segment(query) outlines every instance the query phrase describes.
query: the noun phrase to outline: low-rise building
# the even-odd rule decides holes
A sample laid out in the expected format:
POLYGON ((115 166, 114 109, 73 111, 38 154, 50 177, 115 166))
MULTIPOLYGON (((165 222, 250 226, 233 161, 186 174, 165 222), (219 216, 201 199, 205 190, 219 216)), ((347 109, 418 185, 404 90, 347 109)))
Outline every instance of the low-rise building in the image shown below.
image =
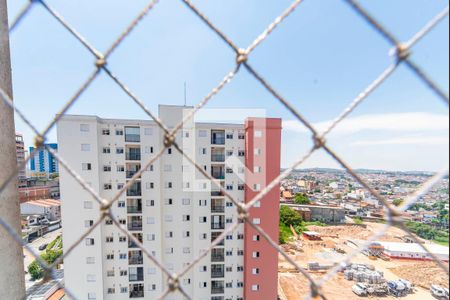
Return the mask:
POLYGON ((55 221, 61 219, 61 204, 59 200, 49 199, 43 199, 39 200, 35 200, 26 202, 20 204, 21 212, 22 215, 39 215, 44 216, 50 221, 55 221))

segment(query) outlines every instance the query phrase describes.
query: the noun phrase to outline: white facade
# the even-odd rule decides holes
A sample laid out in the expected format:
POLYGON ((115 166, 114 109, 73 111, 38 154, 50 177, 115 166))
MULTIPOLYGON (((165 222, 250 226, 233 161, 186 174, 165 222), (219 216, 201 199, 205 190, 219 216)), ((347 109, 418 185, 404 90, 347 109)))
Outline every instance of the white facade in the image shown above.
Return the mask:
MULTIPOLYGON (((145 249, 172 272, 179 272, 185 268, 200 254, 211 245, 212 240, 237 220, 236 207, 219 193, 214 192, 215 188, 186 160, 172 146, 152 166, 148 166, 138 182, 141 188, 132 189, 120 197, 112 207, 113 214, 126 228, 142 241, 145 249)), ((58 136, 59 152, 69 165, 105 199, 114 197, 131 176, 162 150, 163 132, 153 121, 109 120, 86 116, 65 116, 58 122, 58 136)), ((165 276, 116 226, 104 221, 65 259, 65 286, 79 299, 127 299, 134 298, 157 299, 167 288, 165 276)), ((235 199, 243 202, 245 196, 243 188, 245 150, 244 125, 204 124, 186 125, 177 135, 177 143, 207 172, 216 176, 235 199), (234 162, 226 168, 225 160, 234 162)), ((240 224, 238 229, 227 237, 225 244, 214 249, 215 255, 209 254, 180 280, 181 287, 195 300, 243 300, 244 271, 244 225, 240 224)), ((100 216, 98 203, 62 168, 60 176, 64 246, 66 250, 78 240, 100 216)), ((171 129, 183 118, 186 107, 160 106, 160 119, 171 129)), ((165 298, 176 300, 184 298, 179 293, 165 298)))

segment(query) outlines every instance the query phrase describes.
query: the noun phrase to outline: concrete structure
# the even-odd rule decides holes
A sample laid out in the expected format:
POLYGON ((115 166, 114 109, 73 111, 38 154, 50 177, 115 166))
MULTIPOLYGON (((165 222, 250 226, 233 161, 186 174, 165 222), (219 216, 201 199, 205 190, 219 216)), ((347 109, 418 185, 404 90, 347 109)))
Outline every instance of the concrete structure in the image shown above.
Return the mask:
MULTIPOLYGON (((0 217, 7 229, 0 225, 0 261, 5 262, 0 269, 0 284, 1 298, 6 299, 24 299, 25 293, 23 251, 22 247, 15 239, 8 230, 13 231, 19 236, 21 232, 19 200, 16 181, 15 180, 6 185, 0 194, 0 217)), ((2 169, 0 173, 0 182, 5 183, 11 175, 11 172, 17 168, 16 147, 14 142, 15 136, 14 111, 3 99, 12 100, 13 96, 12 89, 11 66, 9 41, 8 10, 6 0, 0 0, 0 89, 2 93, 0 101, 0 165, 2 169)))
POLYGON ((288 206, 296 210, 302 215, 306 208, 310 211, 311 221, 318 221, 326 223, 345 223, 345 209, 340 207, 328 206, 307 205, 289 204, 282 204, 288 206))
POLYGON ((18 177, 19 187, 23 187, 27 185, 27 180, 26 165, 24 164, 26 156, 26 152, 24 142, 23 135, 19 134, 16 133, 16 148, 17 164, 19 167, 18 173, 18 177))
MULTIPOLYGON (((421 260, 434 260, 419 244, 413 243, 407 243, 385 242, 376 242, 384 247, 384 253, 388 256, 392 258, 400 259, 421 260)), ((449 247, 442 246, 434 244, 425 245, 430 252, 437 256, 440 260, 447 262, 449 261, 449 247)))
POLYGON ((42 199, 40 200, 34 200, 23 203, 22 202, 20 206, 22 215, 41 215, 46 217, 50 221, 55 221, 61 219, 61 203, 59 200, 49 199, 42 199))
MULTIPOLYGON (((164 155, 145 170, 141 177, 112 207, 112 213, 147 249, 173 273, 184 269, 216 239, 228 227, 239 220, 236 206, 226 198, 216 185, 204 177, 174 149, 164 150, 164 155)), ((58 122, 58 140, 60 153, 74 169, 104 198, 111 198, 153 157, 163 149, 164 134, 153 121, 109 120, 86 116, 65 116, 58 122)), ((281 119, 248 119, 246 124, 187 123, 177 136, 177 143, 208 172, 238 201, 247 202, 280 172, 281 119)), ((123 299, 136 298, 157 299, 167 287, 165 276, 138 248, 108 220, 94 230, 65 260, 65 284, 79 299, 123 299)), ((247 225, 240 224, 235 232, 230 235, 179 281, 183 288, 193 299, 204 300, 277 299, 277 276, 278 256, 275 250, 247 225)), ((92 198, 64 169, 60 175, 64 247, 70 247, 99 217, 99 206, 92 198)), ((278 217, 273 217, 279 206, 279 188, 278 186, 251 210, 251 220, 262 227, 274 240, 278 241, 278 217)), ((193 108, 161 105, 159 117, 171 129, 193 108)), ((174 300, 184 299, 180 294, 165 297, 174 300)))
MULTIPOLYGON (((32 156, 30 160, 30 168, 32 177, 44 177, 49 178, 53 174, 59 173, 59 169, 58 162, 49 151, 45 148, 41 148, 35 151, 35 147, 30 147, 29 151, 32 156)), ((54 143, 50 144, 46 144, 46 146, 56 151, 58 150, 58 145, 54 143)))

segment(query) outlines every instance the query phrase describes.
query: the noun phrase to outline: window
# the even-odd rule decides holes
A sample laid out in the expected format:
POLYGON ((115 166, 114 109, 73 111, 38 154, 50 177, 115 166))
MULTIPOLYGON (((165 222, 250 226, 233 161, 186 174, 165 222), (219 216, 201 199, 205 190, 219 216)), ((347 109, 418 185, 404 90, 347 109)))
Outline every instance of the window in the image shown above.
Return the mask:
POLYGON ((263 136, 263 132, 261 131, 255 131, 254 134, 255 138, 261 138, 263 136))
POLYGON ((154 148, 149 146, 146 146, 145 149, 145 153, 150 154, 152 154, 154 152, 154 148))
POLYGON ((253 220, 253 224, 258 225, 262 224, 261 223, 261 219, 257 218, 254 218, 253 220))
POLYGON ((233 156, 234 152, 233 150, 227 150, 226 153, 227 156, 233 156))
POLYGON ((106 255, 106 259, 109 260, 114 260, 114 253, 110 253, 106 255))
POLYGON ((153 200, 146 200, 146 206, 151 207, 155 206, 155 201, 153 200))
POLYGON ((114 242, 114 238, 112 237, 106 237, 106 243, 110 243, 114 242))
POLYGON ((165 184, 165 188, 168 189, 172 189, 173 187, 173 183, 171 182, 166 182, 165 184))
POLYGON ((120 287, 120 293, 128 293, 128 288, 126 287, 120 287))
POLYGON ((88 171, 92 170, 92 164, 90 163, 82 163, 82 170, 84 171, 88 171))
POLYGON ((115 274, 114 270, 108 270, 107 273, 107 277, 114 277, 115 275, 115 274))
POLYGON ((200 223, 207 223, 207 217, 200 217, 200 223))
POLYGON ((256 201, 253 207, 256 208, 260 208, 261 206, 261 201, 257 201, 257 203, 256 201))
POLYGON ((262 167, 256 166, 254 168, 254 173, 262 173, 262 167))
POLYGON ((118 173, 119 172, 125 172, 125 167, 122 165, 118 165, 116 169, 118 173))
POLYGON ((155 275, 157 273, 157 269, 155 268, 149 268, 148 270, 148 274, 151 275, 155 275))
POLYGON ((124 148, 118 147, 120 148, 116 148, 116 154, 124 154, 124 148))
POLYGON ((89 124, 80 124, 80 131, 83 132, 88 132, 90 131, 90 127, 89 124))
POLYGON ((155 241, 156 239, 156 235, 154 234, 147 234, 147 240, 150 241, 155 241))
POLYGON ((165 218, 165 222, 173 222, 173 216, 169 215, 166 215, 165 218))
POLYGON ((253 251, 253 256, 252 254, 253 258, 260 258, 260 252, 255 251, 254 253, 253 251))
POLYGON ((144 134, 148 136, 154 135, 153 134, 153 128, 145 128, 144 130, 144 134))
POLYGON ((96 282, 96 276, 92 274, 89 274, 85 277, 87 278, 87 282, 96 282))
POLYGON ((182 204, 186 206, 189 205, 190 205, 191 202, 190 199, 186 198, 187 199, 182 199, 182 204))
POLYGON ((155 224, 155 218, 153 217, 148 217, 147 220, 147 224, 155 224))
POLYGON ((124 188, 124 184, 123 183, 119 183, 118 182, 117 187, 118 190, 122 190, 124 188))
POLYGON ((123 136, 124 134, 124 133, 123 129, 116 129, 116 135, 119 136, 123 136))
POLYGON ((93 238, 86 238, 85 241, 86 245, 89 246, 93 246, 94 244, 95 243, 93 238))
POLYGON ((120 236, 119 238, 119 242, 126 242, 127 241, 127 237, 123 236, 120 236))
POLYGON ((254 152, 256 157, 257 156, 258 156, 262 154, 262 150, 258 148, 256 148, 254 152))
POLYGON ((108 183, 109 184, 104 184, 104 190, 112 190, 112 184, 108 183))
POLYGON ((165 199, 165 205, 173 205, 173 199, 169 198, 167 199, 165 199))
POLYGON ((109 136, 110 134, 110 130, 108 129, 103 129, 102 131, 102 135, 104 135, 109 136))
POLYGON ((231 191, 233 190, 233 185, 229 184, 231 185, 227 185, 226 188, 226 190, 231 191))
POLYGON ((234 138, 233 133, 227 133, 226 136, 227 139, 233 139, 234 138))
POLYGON ((237 253, 238 256, 244 256, 244 251, 242 250, 238 250, 237 253))
POLYGON ((97 298, 96 299, 96 294, 94 293, 88 293, 88 300, 96 300, 97 298))
POLYGON ((260 191, 261 189, 261 185, 259 184, 254 184, 253 186, 253 190, 256 191, 260 191))
POLYGON ((172 172, 172 165, 164 165, 164 172, 172 172))
POLYGON ((125 130, 125 141, 128 142, 140 142, 140 128, 138 127, 126 127, 125 130))
POLYGON ((89 264, 95 264, 95 257, 87 257, 86 259, 86 263, 89 264))
POLYGON ((103 150, 103 154, 110 154, 111 152, 111 151, 110 147, 104 147, 103 150))
POLYGON ((206 207, 207 205, 207 200, 199 200, 199 206, 202 207, 206 207))
POLYGON ((208 134, 206 130, 199 130, 199 136, 200 138, 204 138, 207 137, 208 134))
POLYGON ((89 144, 81 144, 81 151, 82 151, 86 152, 91 151, 91 145, 89 144))
POLYGON ((93 209, 93 202, 91 201, 85 201, 84 204, 84 208, 87 209, 93 209))
POLYGON ((184 249, 183 247, 183 253, 186 254, 190 254, 191 252, 190 248, 189 247, 185 247, 184 249))
POLYGON ((108 294, 115 294, 115 288, 108 288, 107 291, 108 294))
POLYGON ((119 255, 119 259, 123 260, 127 259, 127 254, 125 253, 120 253, 119 255))
POLYGON ((258 291, 259 291, 260 287, 259 289, 259 285, 252 285, 252 291, 255 291, 253 292, 258 291))
POLYGON ((103 167, 103 171, 106 172, 111 172, 112 169, 111 166, 106 165, 103 167))
POLYGON ((118 203, 118 207, 121 208, 125 208, 126 205, 124 201, 119 201, 118 203))
POLYGON ((170 156, 172 153, 172 148, 168 148, 167 151, 167 152, 170 156))
POLYGON ((174 254, 174 248, 166 248, 165 253, 168 254, 174 254))
POLYGON ((259 275, 260 273, 260 269, 258 268, 253 268, 252 270, 252 274, 255 275, 259 275))
POLYGON ((183 215, 183 220, 184 222, 188 222, 192 220, 191 219, 190 215, 183 215))
POLYGON ((190 236, 190 231, 186 231, 184 232, 183 233, 183 237, 185 238, 189 238, 190 236))
POLYGON ((241 157, 245 157, 245 151, 243 150, 239 150, 238 152, 238 156, 241 157))
POLYGON ((238 139, 239 138, 240 140, 244 140, 245 138, 245 133, 239 133, 238 139))

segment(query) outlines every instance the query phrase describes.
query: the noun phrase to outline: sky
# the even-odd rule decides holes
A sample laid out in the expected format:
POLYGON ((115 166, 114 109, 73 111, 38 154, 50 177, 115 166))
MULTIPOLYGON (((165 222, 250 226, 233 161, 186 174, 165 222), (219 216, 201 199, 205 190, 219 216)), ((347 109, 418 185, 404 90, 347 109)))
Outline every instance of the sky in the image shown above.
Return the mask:
MULTIPOLYGON (((368 25, 342 0, 307 0, 251 54, 248 62, 307 119, 321 132, 394 60, 390 54, 392 46, 368 25)), ((153 112, 157 112, 158 104, 184 104, 184 83, 187 82, 187 104, 194 105, 206 96, 235 66, 235 53, 179 0, 161 0, 109 59, 108 66, 153 112)), ((405 66, 401 66, 389 79, 328 136, 327 143, 353 168, 437 171, 448 165, 449 147, 449 107, 431 91, 405 66)), ((11 35, 12 66, 15 104, 41 131, 95 69, 95 58, 38 3, 11 35)), ((280 102, 271 95, 243 68, 236 77, 207 105, 208 109, 234 111, 241 109, 249 113, 262 111, 269 117, 283 118, 282 166, 287 167, 304 155, 312 146, 311 135, 280 102)), ((125 1, 87 0, 47 0, 48 4, 56 10, 98 50, 104 52, 149 1, 141 0, 125 1)), ((291 4, 293 0, 193 0, 194 4, 240 47, 245 49, 277 17, 291 4)), ((402 41, 406 41, 449 4, 443 0, 361 0, 361 4, 402 41)), ((149 119, 147 115, 105 74, 101 74, 70 110, 70 114, 96 115, 105 118, 149 119)), ((413 48, 412 57, 448 94, 449 84, 449 25, 447 19, 413 48)), ((318 151, 301 168, 339 166, 323 151, 318 151)), ((16 117, 16 131, 24 134, 27 147, 33 142, 32 132, 16 117)), ((9 1, 10 20, 14 17, 26 1, 9 1)), ((56 129, 48 135, 48 142, 56 142, 56 129)))

